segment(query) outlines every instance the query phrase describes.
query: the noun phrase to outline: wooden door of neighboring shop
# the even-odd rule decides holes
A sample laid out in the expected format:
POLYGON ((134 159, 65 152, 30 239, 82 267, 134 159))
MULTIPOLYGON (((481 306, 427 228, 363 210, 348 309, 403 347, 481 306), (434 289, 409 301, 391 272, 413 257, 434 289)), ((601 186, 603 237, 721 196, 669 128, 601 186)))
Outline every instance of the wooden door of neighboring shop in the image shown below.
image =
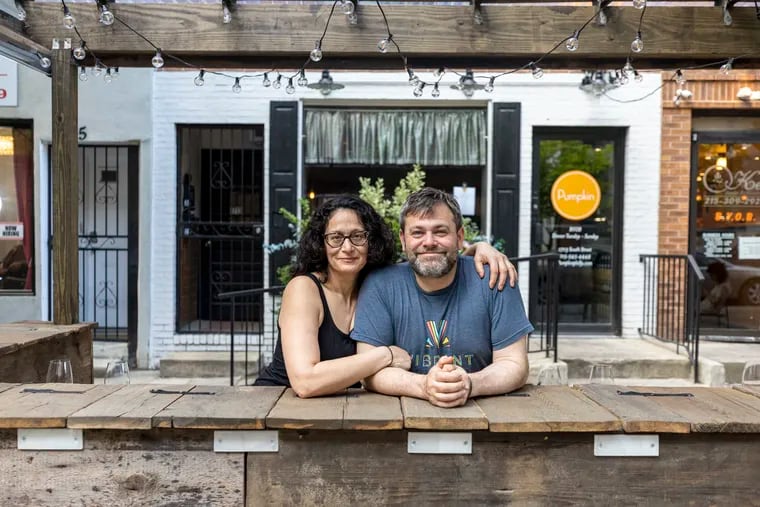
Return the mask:
MULTIPOLYGON (((547 128, 534 130, 533 184, 532 201, 532 253, 558 252, 560 256, 559 330, 621 334, 621 316, 622 198, 625 130, 616 128, 547 128)), ((532 315, 540 315, 542 302, 534 289, 536 278, 532 275, 530 310, 532 315)))

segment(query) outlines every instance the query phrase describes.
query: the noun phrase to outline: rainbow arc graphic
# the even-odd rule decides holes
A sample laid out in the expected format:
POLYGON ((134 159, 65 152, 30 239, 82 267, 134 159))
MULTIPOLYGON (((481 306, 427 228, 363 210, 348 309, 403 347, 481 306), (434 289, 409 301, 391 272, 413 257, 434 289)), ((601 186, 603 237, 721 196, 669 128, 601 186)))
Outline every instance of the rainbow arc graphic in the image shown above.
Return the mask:
POLYGON ((447 324, 448 324, 446 320, 441 320, 440 322, 432 321, 426 321, 426 327, 428 335, 426 342, 426 348, 439 350, 443 347, 449 346, 450 342, 448 336, 446 336, 447 324))

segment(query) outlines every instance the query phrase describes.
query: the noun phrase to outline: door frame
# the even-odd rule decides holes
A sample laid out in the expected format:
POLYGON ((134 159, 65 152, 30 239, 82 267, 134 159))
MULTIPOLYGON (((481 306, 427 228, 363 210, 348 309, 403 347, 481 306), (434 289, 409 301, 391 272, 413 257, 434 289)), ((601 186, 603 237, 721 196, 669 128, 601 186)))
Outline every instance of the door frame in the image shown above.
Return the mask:
MULTIPOLYGON (((551 139, 578 139, 584 141, 611 140, 615 145, 613 183, 614 187, 613 214, 614 226, 611 239, 612 249, 612 283, 610 305, 610 323, 559 323, 559 331, 565 333, 587 333, 622 335, 622 307, 623 225, 626 140, 627 127, 582 127, 534 126, 532 140, 531 225, 531 255, 537 254, 536 247, 539 236, 538 225, 538 213, 540 152, 539 145, 542 140, 551 139)), ((531 273, 529 311, 534 312, 537 305, 537 273, 531 273)))

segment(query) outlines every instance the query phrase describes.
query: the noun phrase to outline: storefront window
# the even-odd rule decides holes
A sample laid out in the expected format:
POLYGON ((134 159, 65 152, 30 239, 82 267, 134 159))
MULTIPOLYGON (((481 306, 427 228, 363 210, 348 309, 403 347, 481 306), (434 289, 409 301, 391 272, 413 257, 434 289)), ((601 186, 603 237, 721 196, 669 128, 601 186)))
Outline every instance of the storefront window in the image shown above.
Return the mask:
POLYGON ((24 292, 32 293, 34 289, 34 201, 33 192, 34 188, 32 142, 32 129, 28 128, 0 126, 0 294, 24 292))
POLYGON ((701 323, 704 328, 712 328, 757 331, 760 324, 760 143, 699 143, 695 186, 696 190, 696 228, 695 257, 705 277, 705 281, 701 304, 701 323))

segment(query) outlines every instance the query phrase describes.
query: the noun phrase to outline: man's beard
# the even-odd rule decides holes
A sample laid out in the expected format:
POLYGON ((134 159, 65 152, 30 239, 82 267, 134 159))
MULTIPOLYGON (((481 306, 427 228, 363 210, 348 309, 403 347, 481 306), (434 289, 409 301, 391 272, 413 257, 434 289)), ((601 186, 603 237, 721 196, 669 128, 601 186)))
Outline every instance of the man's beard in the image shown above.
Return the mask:
POLYGON ((409 264, 417 275, 424 277, 439 278, 444 276, 452 270, 457 263, 457 252, 447 252, 433 251, 427 252, 423 251, 418 254, 414 254, 410 257, 409 264), (434 257, 424 256, 424 261, 421 259, 419 254, 428 254, 433 253, 442 254, 434 257))

